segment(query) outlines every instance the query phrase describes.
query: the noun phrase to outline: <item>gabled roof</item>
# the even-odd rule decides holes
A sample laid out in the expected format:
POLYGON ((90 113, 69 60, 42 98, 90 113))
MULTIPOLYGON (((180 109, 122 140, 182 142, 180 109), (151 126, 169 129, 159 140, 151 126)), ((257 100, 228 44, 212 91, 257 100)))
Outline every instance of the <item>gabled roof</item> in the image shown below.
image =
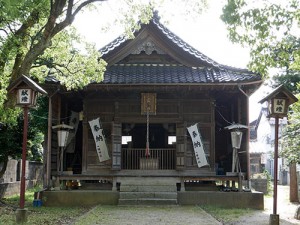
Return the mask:
POLYGON ((298 101, 297 97, 292 94, 284 85, 281 85, 278 87, 265 97, 261 100, 260 99, 259 103, 263 103, 269 100, 270 99, 275 98, 276 96, 280 97, 284 97, 288 99, 289 100, 289 104, 293 104, 293 103, 298 101))
POLYGON ((188 44, 162 24, 160 22, 156 12, 148 24, 142 25, 141 29, 135 33, 135 38, 127 40, 124 36, 120 36, 107 45, 100 49, 103 59, 107 61, 108 66, 104 76, 103 84, 179 84, 185 84, 226 83, 238 83, 257 82, 258 86, 262 82, 260 75, 254 73, 248 70, 231 67, 220 64, 205 55, 188 44), (137 55, 143 53, 150 56, 153 53, 160 55, 167 55, 175 61, 171 62, 153 62, 149 61, 139 62, 128 62, 124 59, 130 55, 137 55))
POLYGON ((18 79, 11 83, 7 88, 8 93, 13 91, 19 87, 25 87, 23 86, 33 89, 33 90, 38 92, 44 95, 47 95, 47 92, 41 87, 36 83, 28 77, 24 75, 21 75, 18 79))
MULTIPOLYGON (((205 55, 188 44, 162 24, 159 22, 160 18, 157 13, 158 12, 154 12, 154 17, 150 20, 149 24, 144 24, 139 31, 135 32, 135 37, 137 38, 144 30, 148 30, 153 36, 153 32, 156 31, 155 34, 158 35, 156 38, 158 37, 167 40, 183 51, 189 53, 189 55, 195 57, 195 58, 208 64, 209 65, 216 67, 227 67, 223 65, 222 65, 211 59, 205 55)), ((107 45, 100 49, 101 54, 102 53, 104 60, 108 54, 112 52, 118 48, 120 48, 126 44, 127 43, 133 41, 131 40, 127 40, 125 36, 120 36, 107 45)), ((130 52, 127 53, 130 54, 130 52)))

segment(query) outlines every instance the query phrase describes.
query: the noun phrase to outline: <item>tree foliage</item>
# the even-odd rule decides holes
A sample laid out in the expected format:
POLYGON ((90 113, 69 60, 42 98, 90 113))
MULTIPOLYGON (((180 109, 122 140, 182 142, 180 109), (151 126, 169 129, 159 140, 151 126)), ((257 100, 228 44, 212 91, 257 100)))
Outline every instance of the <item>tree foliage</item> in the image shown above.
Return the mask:
MULTIPOLYGON (((23 114, 19 114, 17 118, 17 122, 14 124, 6 124, 1 128, 0 133, 0 162, 5 165, 0 167, 0 176, 1 178, 6 168, 5 164, 8 162, 9 158, 20 159, 22 154, 23 132, 23 122, 24 124, 23 114)), ((44 136, 42 132, 38 128, 38 126, 34 126, 35 121, 29 116, 28 136, 27 153, 27 159, 35 161, 42 161, 42 155, 43 151, 41 143, 43 142, 44 136)))
MULTIPOLYGON (((289 124, 284 132, 284 135, 282 141, 282 145, 283 149, 281 153, 288 161, 290 163, 300 163, 300 141, 299 137, 300 133, 300 101, 298 101, 291 106, 291 112, 289 116, 289 124)), ((300 98, 300 94, 298 94, 297 96, 299 100, 300 98)))
POLYGON ((300 40, 299 36, 300 12, 300 4, 298 0, 277 1, 267 0, 256 1, 244 0, 229 0, 225 6, 224 5, 222 19, 225 23, 229 32, 229 38, 234 42, 239 43, 250 48, 251 62, 248 64, 251 70, 258 72, 264 76, 268 76, 269 70, 271 68, 286 68, 289 70, 300 70, 300 40))
POLYGON ((0 29, 0 77, 1 81, 0 100, 0 121, 9 121, 11 113, 6 113, 7 109, 3 109, 6 98, 6 88, 8 84, 18 78, 22 74, 37 78, 41 83, 48 74, 48 70, 52 69, 52 75, 56 77, 64 85, 69 89, 74 89, 81 88, 92 81, 100 81, 104 70, 105 64, 100 58, 99 52, 94 49, 93 46, 86 44, 81 47, 85 49, 84 53, 78 50, 75 44, 82 43, 82 41, 70 26, 78 12, 88 5, 94 2, 102 2, 99 0, 83 0, 74 2, 73 0, 35 0, 27 1, 7 0, 0 3, 1 14, 0 29))
POLYGON ((289 71, 289 73, 284 73, 276 75, 273 76, 271 81, 270 84, 272 88, 275 88, 281 85, 285 85, 292 93, 296 94, 300 93, 300 89, 298 85, 300 84, 300 71, 289 71))

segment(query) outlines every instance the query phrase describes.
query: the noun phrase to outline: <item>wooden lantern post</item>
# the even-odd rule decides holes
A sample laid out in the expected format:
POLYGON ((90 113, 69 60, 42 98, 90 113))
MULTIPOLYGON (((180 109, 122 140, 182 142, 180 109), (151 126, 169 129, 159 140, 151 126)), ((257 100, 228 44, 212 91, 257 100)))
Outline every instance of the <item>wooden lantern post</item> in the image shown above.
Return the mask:
POLYGON ((63 165, 64 149, 66 146, 70 130, 73 129, 73 126, 71 126, 67 125, 63 123, 55 126, 52 126, 52 129, 56 129, 57 130, 58 146, 60 148, 57 161, 58 159, 57 173, 61 175, 63 174, 63 165))
POLYGON ((231 134, 231 138, 233 151, 232 158, 232 170, 231 172, 233 176, 236 170, 237 173, 241 173, 240 169, 238 153, 238 148, 239 150, 241 146, 242 136, 242 129, 248 129, 248 126, 234 123, 229 126, 228 126, 224 128, 230 130, 231 134))
POLYGON ((279 134, 278 130, 279 124, 279 118, 287 117, 288 111, 288 106, 299 100, 291 93, 291 92, 282 85, 281 85, 266 97, 258 102, 261 103, 267 102, 268 106, 268 113, 267 117, 270 118, 272 117, 275 118, 275 122, 274 157, 274 173, 273 196, 273 212, 270 216, 269 225, 279 225, 279 214, 277 214, 277 190, 278 168, 278 144, 279 134))
POLYGON ((28 122, 28 109, 36 106, 37 95, 40 93, 45 95, 48 93, 39 86, 32 80, 26 76, 23 75, 10 85, 7 89, 8 93, 14 92, 16 95, 16 106, 23 108, 24 117, 23 134, 22 155, 22 159, 20 191, 20 199, 19 210, 17 210, 17 223, 22 223, 26 221, 26 210, 24 209, 25 203, 25 185, 26 177, 25 179, 26 161, 27 144, 28 122))

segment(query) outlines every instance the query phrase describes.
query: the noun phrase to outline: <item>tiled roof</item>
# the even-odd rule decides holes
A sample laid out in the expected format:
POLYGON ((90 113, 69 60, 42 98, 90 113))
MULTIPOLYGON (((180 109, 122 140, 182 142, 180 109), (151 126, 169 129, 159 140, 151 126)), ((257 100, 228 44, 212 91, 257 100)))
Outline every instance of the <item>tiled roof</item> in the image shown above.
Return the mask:
POLYGON ((119 36, 108 44, 103 47, 98 51, 100 51, 102 55, 104 55, 113 50, 121 44, 127 40, 125 36, 119 36))
POLYGON ((213 68, 201 67, 189 67, 175 64, 116 64, 109 67, 105 72, 104 79, 101 83, 108 84, 165 84, 208 83, 223 83, 242 82, 257 81, 261 78, 250 72, 230 71, 223 69, 212 67, 213 68))

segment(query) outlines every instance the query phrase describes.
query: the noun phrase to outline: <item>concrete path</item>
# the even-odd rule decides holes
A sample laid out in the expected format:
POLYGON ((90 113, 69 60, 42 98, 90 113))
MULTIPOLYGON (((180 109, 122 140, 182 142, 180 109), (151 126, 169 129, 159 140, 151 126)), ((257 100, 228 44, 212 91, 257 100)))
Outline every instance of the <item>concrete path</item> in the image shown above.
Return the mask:
POLYGON ((77 220, 73 225, 90 225, 94 224, 109 225, 155 225, 170 225, 168 224, 177 225, 181 225, 185 224, 190 225, 198 224, 209 225, 221 225, 221 223, 219 222, 200 208, 195 206, 116 206, 98 206, 77 220))
MULTIPOLYGON (((294 214, 299 203, 290 203, 289 200, 289 186, 286 186, 278 185, 277 206, 277 214, 279 214, 280 221, 280 225, 300 225, 300 221, 295 219, 294 218, 294 214)), ((273 212, 273 198, 272 196, 270 197, 265 197, 264 200, 264 204, 265 210, 261 211, 255 211, 253 214, 249 215, 239 218, 239 221, 235 222, 234 225, 243 225, 247 224, 262 225, 269 225, 269 220, 270 216, 273 212)))

